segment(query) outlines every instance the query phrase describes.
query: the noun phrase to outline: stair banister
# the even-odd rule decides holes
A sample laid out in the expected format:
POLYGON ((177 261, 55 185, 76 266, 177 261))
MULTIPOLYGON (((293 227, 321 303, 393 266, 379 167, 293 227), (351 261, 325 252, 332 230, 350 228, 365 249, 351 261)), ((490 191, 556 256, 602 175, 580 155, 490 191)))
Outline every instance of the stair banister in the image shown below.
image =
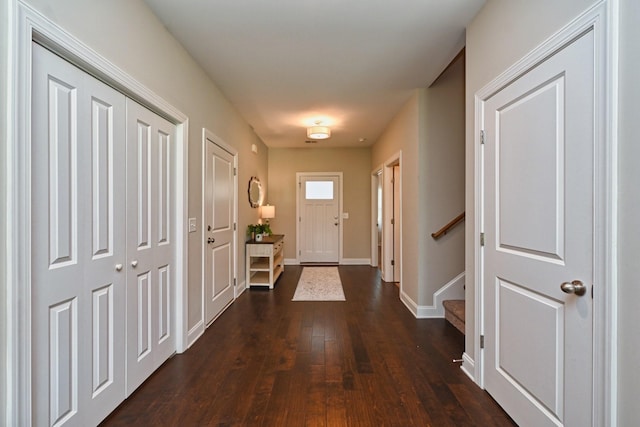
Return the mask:
POLYGON ((447 233, 448 232, 458 224, 462 222, 465 218, 465 212, 463 212, 456 217, 444 226, 439 230, 431 234, 431 237, 435 239, 436 240, 447 233))

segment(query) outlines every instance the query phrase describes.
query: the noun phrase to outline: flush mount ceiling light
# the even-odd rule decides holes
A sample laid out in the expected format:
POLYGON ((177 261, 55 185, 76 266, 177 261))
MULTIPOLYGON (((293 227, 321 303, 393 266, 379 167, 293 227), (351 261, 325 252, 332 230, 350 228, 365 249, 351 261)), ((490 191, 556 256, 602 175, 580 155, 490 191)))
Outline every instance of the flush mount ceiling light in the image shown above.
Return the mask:
POLYGON ((321 121, 315 121, 315 125, 307 128, 307 136, 308 138, 320 140, 321 139, 326 139, 331 136, 331 132, 330 128, 326 126, 321 126, 321 121))

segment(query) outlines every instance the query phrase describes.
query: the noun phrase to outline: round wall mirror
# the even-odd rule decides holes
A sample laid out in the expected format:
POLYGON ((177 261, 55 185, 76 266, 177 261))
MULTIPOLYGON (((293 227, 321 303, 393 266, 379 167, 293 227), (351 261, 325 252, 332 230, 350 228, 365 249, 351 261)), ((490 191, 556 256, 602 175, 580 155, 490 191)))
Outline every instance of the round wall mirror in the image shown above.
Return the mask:
POLYGON ((264 194, 260 180, 256 177, 251 177, 249 181, 248 190, 248 197, 251 207, 256 208, 261 206, 263 200, 264 194))

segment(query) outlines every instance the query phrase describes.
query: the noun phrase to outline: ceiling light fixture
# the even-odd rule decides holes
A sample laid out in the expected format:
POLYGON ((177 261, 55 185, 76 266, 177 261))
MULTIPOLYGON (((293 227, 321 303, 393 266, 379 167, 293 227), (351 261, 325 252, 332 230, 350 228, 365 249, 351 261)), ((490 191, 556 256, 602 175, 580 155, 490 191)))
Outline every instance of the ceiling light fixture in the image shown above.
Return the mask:
POLYGON ((323 123, 320 121, 315 121, 315 125, 307 128, 307 137, 313 139, 328 139, 331 135, 331 131, 329 127, 325 126, 319 126, 323 123))

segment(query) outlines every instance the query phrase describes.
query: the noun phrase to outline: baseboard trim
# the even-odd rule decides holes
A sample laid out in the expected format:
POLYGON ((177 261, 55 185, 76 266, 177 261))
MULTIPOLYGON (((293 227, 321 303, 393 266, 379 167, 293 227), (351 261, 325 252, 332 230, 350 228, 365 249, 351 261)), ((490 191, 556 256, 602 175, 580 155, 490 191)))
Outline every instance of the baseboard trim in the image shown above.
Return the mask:
MULTIPOLYGON (((367 266, 371 265, 371 258, 344 258, 339 261, 338 265, 367 265, 367 266)), ((284 262, 286 266, 287 265, 301 265, 298 259, 285 258, 284 262)))
POLYGON ((242 281, 239 286, 236 286, 235 290, 235 294, 234 299, 239 297, 246 289, 246 280, 244 281, 242 281))
POLYGON ((435 292, 433 296, 433 305, 420 307, 419 314, 419 318, 444 318, 444 309, 442 302, 449 299, 465 299, 464 288, 465 271, 463 271, 435 292))
POLYGON ((367 265, 367 266, 371 265, 371 259, 369 258, 342 258, 344 259, 340 260, 340 265, 367 265))
POLYGON ((425 318, 444 318, 444 309, 441 302, 448 299, 464 299, 464 283, 465 273, 462 272, 435 292, 433 297, 434 305, 424 306, 419 306, 405 294, 401 294, 401 300, 409 309, 413 313, 415 317, 420 319, 425 318))
POLYGON ((400 293, 400 300, 416 318, 418 317, 418 313, 419 309, 418 305, 404 292, 402 290, 400 293))
POLYGON ((473 381, 477 383, 476 379, 475 378, 475 363, 473 359, 465 352, 464 352, 462 356, 463 362, 461 366, 462 371, 473 381))
POLYGON ((203 320, 201 320, 192 328, 188 331, 187 336, 187 349, 191 347, 203 334, 205 330, 205 328, 203 320))

